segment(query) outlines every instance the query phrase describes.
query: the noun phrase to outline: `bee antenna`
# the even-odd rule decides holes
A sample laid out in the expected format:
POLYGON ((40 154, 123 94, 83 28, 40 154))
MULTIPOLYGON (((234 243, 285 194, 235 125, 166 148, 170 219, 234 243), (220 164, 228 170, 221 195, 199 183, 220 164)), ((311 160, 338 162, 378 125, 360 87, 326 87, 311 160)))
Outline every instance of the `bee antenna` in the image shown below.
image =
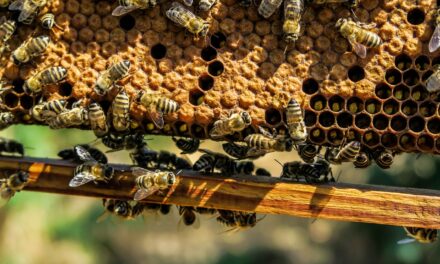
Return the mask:
POLYGON ((275 161, 283 167, 283 164, 279 161, 276 159, 274 159, 275 161))

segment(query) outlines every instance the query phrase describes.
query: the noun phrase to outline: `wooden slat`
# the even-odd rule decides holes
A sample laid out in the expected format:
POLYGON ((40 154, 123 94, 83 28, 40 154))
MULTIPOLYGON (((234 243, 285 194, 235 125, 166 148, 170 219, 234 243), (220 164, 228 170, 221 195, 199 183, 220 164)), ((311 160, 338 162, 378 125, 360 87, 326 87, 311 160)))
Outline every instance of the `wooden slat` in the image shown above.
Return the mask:
MULTIPOLYGON (((182 171, 178 177, 178 183, 164 195, 153 195, 145 201, 190 206, 198 206, 221 209, 251 211, 264 214, 282 214, 302 217, 330 219, 342 221, 350 221, 402 226, 410 226, 440 229, 440 191, 367 185, 354 185, 338 183, 317 185, 283 182, 275 178, 250 176, 237 178, 225 178, 220 175, 200 175, 190 171, 182 171)), ((16 158, 0 157, 0 171, 16 171, 20 169, 29 169, 32 181, 25 190, 73 195, 114 198, 121 199, 132 199, 135 190, 133 179, 128 166, 120 165, 112 165, 116 170, 114 180, 108 184, 97 184, 90 183, 77 188, 68 188, 68 183, 73 175, 73 170, 76 164, 59 160, 28 158, 16 158)), ((0 178, 8 174, 1 173, 0 178)))

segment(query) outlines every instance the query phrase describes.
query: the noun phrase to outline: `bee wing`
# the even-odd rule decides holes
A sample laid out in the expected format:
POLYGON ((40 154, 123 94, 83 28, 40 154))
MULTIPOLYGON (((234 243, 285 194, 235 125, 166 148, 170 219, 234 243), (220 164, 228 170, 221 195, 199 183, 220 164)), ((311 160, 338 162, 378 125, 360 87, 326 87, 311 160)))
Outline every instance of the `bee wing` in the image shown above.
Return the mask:
POLYGON ((137 177, 146 175, 146 174, 150 173, 154 173, 155 172, 139 167, 132 167, 132 174, 137 177))
POLYGON ((30 18, 35 16, 36 14, 37 9, 33 8, 28 9, 30 10, 22 9, 22 10, 18 18, 18 21, 21 22, 28 20, 30 18))
POLYGON ((75 146, 74 149, 77 156, 83 161, 96 161, 91 155, 84 147, 80 146, 75 146))
POLYGON ((429 51, 432 52, 436 51, 440 46, 440 25, 437 25, 431 38, 429 44, 429 51))
POLYGON ((400 240, 396 243, 401 245, 403 244, 406 244, 415 242, 416 240, 412 238, 408 238, 400 240))
POLYGON ((139 9, 139 7, 135 6, 119 6, 115 8, 112 13, 113 16, 121 16, 133 11, 137 9, 139 9))
POLYGON ((23 6, 24 0, 17 0, 13 2, 9 5, 8 9, 12 11, 17 10, 22 10, 23 6))
POLYGON ((192 6, 193 2, 193 0, 183 0, 183 3, 187 6, 192 6))
POLYGON ((260 126, 258 126, 258 130, 259 128, 260 133, 267 137, 273 138, 273 135, 262 127, 260 126))
POLYGON ((367 50, 366 46, 365 46, 354 41, 351 41, 350 39, 351 46, 352 44, 353 49, 357 55, 361 58, 366 58, 367 54, 367 50))
POLYGON ((136 201, 142 200, 151 195, 160 189, 156 187, 152 187, 148 189, 138 189, 136 193, 135 194, 133 199, 136 201))
POLYGON ((250 148, 247 153, 246 155, 250 157, 257 157, 265 155, 265 154, 269 151, 255 148, 250 148))
POLYGON ((77 174, 76 174, 69 183, 69 187, 77 187, 85 184, 90 182, 94 180, 95 178, 92 174, 84 172, 82 172, 77 174))
POLYGON ((219 129, 214 124, 214 127, 210 130, 209 135, 214 138, 216 137, 220 137, 224 135, 222 134, 221 134, 219 129))
POLYGON ((163 113, 155 108, 156 107, 151 107, 149 113, 150 117, 153 122, 158 128, 162 129, 164 125, 163 113))

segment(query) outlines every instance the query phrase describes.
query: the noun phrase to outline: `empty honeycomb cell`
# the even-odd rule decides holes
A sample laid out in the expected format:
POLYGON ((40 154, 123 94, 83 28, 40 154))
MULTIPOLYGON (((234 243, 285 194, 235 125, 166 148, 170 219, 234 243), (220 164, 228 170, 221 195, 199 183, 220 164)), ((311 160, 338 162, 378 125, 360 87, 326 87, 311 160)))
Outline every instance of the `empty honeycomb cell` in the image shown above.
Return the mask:
POLYGON ((352 97, 347 100, 347 105, 346 109, 350 112, 354 114, 361 112, 364 108, 364 103, 360 98, 356 97, 352 97))
POLYGON ((323 130, 319 128, 315 127, 310 130, 310 135, 309 137, 310 141, 316 144, 320 144, 324 142, 325 140, 325 134, 323 130))
POLYGON ((422 9, 418 8, 413 8, 415 9, 410 10, 407 15, 407 20, 410 24, 414 25, 418 25, 423 23, 425 19, 425 13, 422 9))
POLYGON ((433 149, 434 147, 434 139, 430 136, 426 134, 422 134, 424 135, 419 136, 417 140, 417 147, 422 150, 425 151, 429 151, 433 149))
POLYGON ((214 78, 207 74, 201 74, 203 75, 199 76, 198 82, 199 88, 200 88, 205 91, 207 91, 214 87, 214 78))
POLYGON ((167 52, 167 49, 163 44, 159 43, 155 45, 151 48, 151 55, 154 59, 159 60, 165 57, 167 52))
POLYGON ((397 85, 393 90, 393 95, 395 99, 402 101, 408 99, 410 96, 410 90, 407 86, 403 85, 397 85))
POLYGON ((210 39, 211 46, 217 49, 219 49, 225 46, 226 41, 226 37, 223 33, 219 32, 217 32, 212 35, 210 39))
POLYGON ((334 112, 339 112, 343 110, 345 105, 345 101, 341 96, 335 95, 336 96, 332 96, 328 101, 330 110, 334 112))
POLYGON ((324 127, 329 127, 335 124, 335 116, 329 111, 324 111, 319 114, 319 123, 324 127))
POLYGON ((345 136, 348 141, 359 141, 359 143, 362 139, 362 135, 358 131, 351 129, 347 129, 349 130, 345 130, 345 136))
POLYGON ((212 62, 208 65, 208 72, 213 76, 217 76, 221 75, 224 71, 224 67, 223 63, 217 60, 212 62))
POLYGON ((202 104, 204 100, 204 93, 201 91, 197 89, 193 89, 195 90, 191 90, 189 96, 189 102, 193 105, 197 106, 202 104))
POLYGON ((403 102, 401 106, 401 110, 406 116, 410 116, 414 115, 417 111, 417 103, 413 101, 409 100, 404 102, 403 102))
POLYGON ((24 109, 28 110, 29 109, 33 106, 33 98, 30 96, 25 94, 20 97, 20 106, 24 109))
POLYGON ((419 83, 420 82, 420 78, 418 73, 416 70, 412 69, 409 70, 403 73, 403 80, 405 84, 409 86, 413 86, 419 83))
POLYGON ((70 83, 66 82, 65 82, 61 84, 60 83, 59 89, 59 93, 61 96, 65 96, 67 97, 71 95, 72 93, 72 85, 70 83))
POLYGON ((408 55, 404 54, 399 54, 401 55, 396 56, 395 61, 395 65, 397 68, 398 69, 402 71, 402 72, 407 70, 411 68, 412 64, 412 60, 408 55))
POLYGON ((355 120, 355 126, 361 129, 365 129, 369 127, 371 122, 371 118, 370 115, 363 113, 356 115, 355 120))
POLYGON ((392 115, 398 112, 399 110, 399 102, 394 99, 390 99, 386 101, 385 101, 383 105, 383 110, 386 114, 391 115, 392 115))
POLYGON ((428 131, 434 134, 439 134, 440 132, 440 119, 438 118, 434 118, 430 120, 429 120, 427 124, 428 131))
POLYGON ((206 138, 207 136, 205 132, 204 126, 203 128, 202 126, 195 124, 194 123, 191 127, 191 135, 198 138, 206 138))
POLYGON ((331 144, 336 145, 340 145, 344 137, 344 133, 339 129, 330 129, 327 133, 327 139, 330 143, 331 144))
POLYGON ((415 61, 415 66, 419 71, 423 71, 428 69, 430 65, 430 60, 427 56, 423 55, 422 55, 418 57, 417 57, 415 61))
POLYGON ((422 78, 422 82, 425 82, 433 73, 433 71, 431 70, 426 71, 424 74, 423 72, 422 78))
POLYGON ((314 79, 310 78, 303 81, 302 87, 302 91, 307 94, 311 95, 319 91, 319 86, 318 82, 314 79))
POLYGON ((423 101, 429 97, 429 93, 426 88, 422 85, 417 85, 419 86, 414 87, 411 92, 411 96, 414 100, 419 101, 423 101))
POLYGON ((384 130, 388 127, 389 123, 389 121, 388 117, 382 114, 377 114, 379 115, 375 115, 373 119, 373 126, 378 130, 384 130))
POLYGON ((423 102, 419 107, 419 114, 424 117, 430 117, 435 114, 436 110, 436 105, 434 102, 430 101, 425 101, 427 102, 423 102))
POLYGON ((20 94, 24 92, 23 90, 23 86, 25 81, 23 79, 19 78, 12 81, 13 90, 17 93, 20 94))
POLYGON ((402 149, 406 150, 410 150, 414 148, 415 146, 416 141, 415 137, 411 134, 410 133, 406 133, 402 135, 401 135, 399 139, 399 144, 402 149))
POLYGON ((381 136, 381 141, 382 145, 386 148, 394 148, 396 147, 398 143, 398 139, 396 135, 391 133, 386 133, 381 136))
POLYGON ((119 26, 123 29, 127 31, 128 31, 134 28, 136 23, 136 21, 134 17, 132 15, 128 14, 123 16, 122 16, 119 21, 119 26))
POLYGON ((217 50, 210 46, 207 47, 202 49, 201 53, 201 57, 203 60, 208 62, 214 60, 217 56, 217 50))
POLYGON ((402 78, 402 75, 400 71, 396 69, 392 68, 392 69, 387 70, 385 75, 385 79, 388 84, 395 85, 401 82, 402 78))
POLYGON ((381 102, 379 100, 372 98, 373 99, 368 99, 365 103, 365 109, 368 113, 373 114, 378 113, 381 109, 381 102))
POLYGON ((395 115, 397 116, 392 117, 391 122, 391 128, 397 132, 402 131, 407 127, 407 118, 404 117, 400 115, 395 115))
POLYGON ((351 81, 356 82, 357 82, 365 78, 365 72, 363 68, 357 65, 353 66, 348 70, 348 77, 351 81))
POLYGON ((337 123, 339 127, 343 128, 347 128, 353 125, 353 115, 348 112, 341 112, 337 117, 337 123))
POLYGON ((314 112, 309 110, 305 110, 304 117, 304 121, 306 126, 309 127, 314 126, 316 124, 317 120, 317 114, 314 112))
POLYGON ((282 120, 281 113, 276 109, 270 108, 272 109, 267 109, 265 112, 265 117, 266 123, 270 124, 270 125, 274 126, 278 125, 281 121, 282 120))
POLYGON ((392 93, 391 89, 387 84, 383 83, 379 83, 376 87, 375 92, 376 96, 380 98, 381 99, 386 99, 390 97, 392 93))
POLYGON ((380 142, 380 138, 378 134, 376 132, 372 131, 366 131, 363 136, 362 139, 363 144, 364 144, 370 147, 374 147, 378 145, 380 142))
POLYGON ((310 99, 310 104, 311 108, 317 111, 321 111, 322 110, 326 107, 327 101, 325 97, 319 94, 314 96, 310 99))
POLYGON ((410 118, 409 122, 409 126, 410 130, 414 131, 415 132, 421 132, 425 127, 425 121, 422 117, 418 116, 413 116, 415 117, 410 118))
POLYGON ((9 92, 11 93, 6 93, 2 94, 3 100, 3 101, 7 107, 12 109, 13 108, 17 107, 17 106, 19 102, 19 98, 15 93, 9 92))

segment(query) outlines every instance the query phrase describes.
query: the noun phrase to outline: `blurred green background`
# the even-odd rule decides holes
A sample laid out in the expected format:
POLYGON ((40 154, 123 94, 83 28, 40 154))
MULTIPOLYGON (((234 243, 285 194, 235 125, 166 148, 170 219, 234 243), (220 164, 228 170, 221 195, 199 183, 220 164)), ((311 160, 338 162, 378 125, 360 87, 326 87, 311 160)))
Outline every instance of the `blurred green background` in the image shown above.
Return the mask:
MULTIPOLYGON (((0 210, 0 263, 184 263, 206 263, 225 264, 246 263, 436 263, 440 263, 440 244, 423 245, 416 243, 397 246, 396 241, 406 237, 402 228, 367 224, 338 222, 306 219, 274 215, 269 215, 254 228, 239 232, 221 233, 227 229, 216 222, 215 218, 201 217, 200 229, 189 227, 178 228, 179 217, 175 207, 169 215, 152 215, 132 221, 122 221, 112 216, 97 225, 96 220, 103 212, 101 200, 30 192, 21 192, 0 210)), ((416 155, 399 155, 390 170, 383 171, 374 165, 367 170, 354 169, 352 165, 334 168, 335 176, 342 170, 339 181, 355 183, 367 183, 387 185, 440 189, 440 161, 433 156, 423 155, 416 160, 416 155)), ((81 143, 91 143, 94 139, 93 133, 71 129, 54 131, 45 127, 29 126, 14 126, 1 132, 0 136, 16 139, 23 143, 29 156, 54 157, 59 150, 81 143)), ((276 175, 280 175, 281 167, 273 163, 274 158, 284 161, 299 159, 293 154, 288 158, 271 154, 256 162, 257 167, 264 167, 276 175)), ((170 151, 177 151, 170 139, 163 137, 156 137, 147 143, 157 151, 160 146, 170 151)), ((108 154, 110 162, 131 162, 126 151, 108 154)), ((203 143, 203 147, 220 151, 220 143, 203 143)), ((190 156, 193 163, 199 154, 190 156)), ((101 143, 96 143, 98 148, 105 150, 101 143)))

